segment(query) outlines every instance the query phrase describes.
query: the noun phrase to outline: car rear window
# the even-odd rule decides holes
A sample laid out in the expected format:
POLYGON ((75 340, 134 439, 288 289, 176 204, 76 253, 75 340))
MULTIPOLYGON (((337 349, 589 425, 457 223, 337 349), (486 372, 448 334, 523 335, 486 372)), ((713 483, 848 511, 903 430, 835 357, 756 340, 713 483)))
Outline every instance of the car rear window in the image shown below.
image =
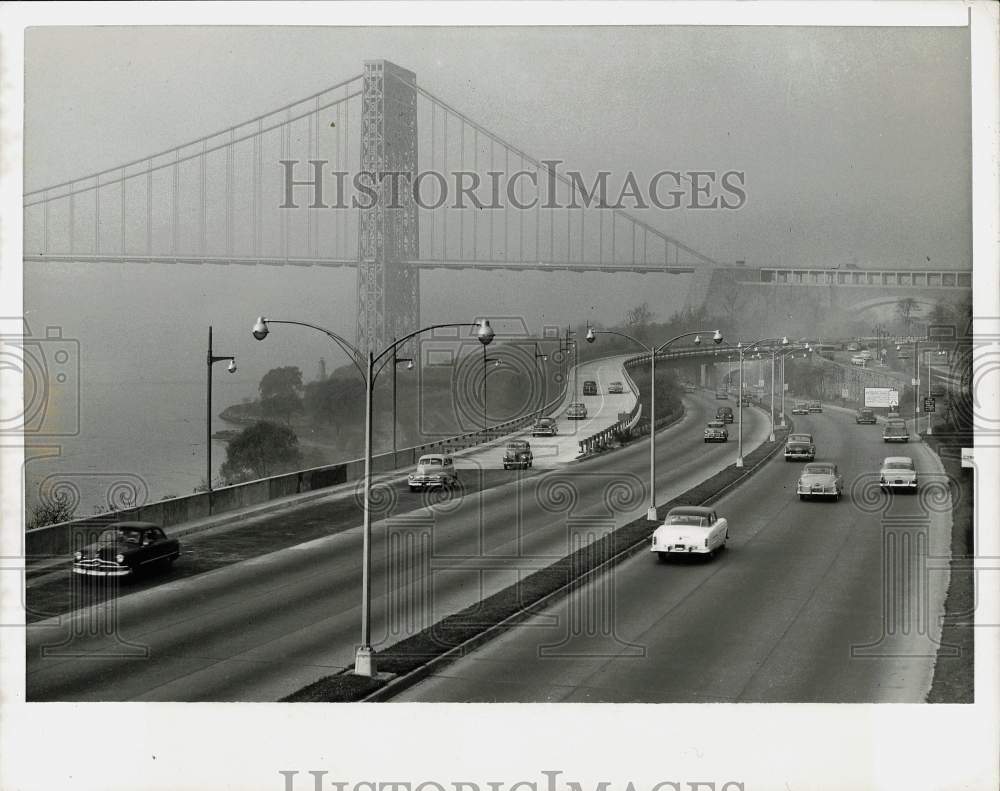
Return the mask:
POLYGON ((807 443, 811 443, 812 439, 811 435, 797 434, 793 434, 789 436, 788 442, 792 442, 807 443))
POLYGON ((913 463, 908 461, 900 461, 890 461, 885 464, 886 469, 896 469, 913 470, 913 463))
POLYGON ((703 527, 707 526, 707 519, 701 516, 682 514, 677 514, 673 515, 668 515, 666 522, 669 525, 694 526, 703 527))
POLYGON ((807 464, 804 469, 804 473, 813 474, 832 474, 833 470, 832 466, 823 464, 807 464))

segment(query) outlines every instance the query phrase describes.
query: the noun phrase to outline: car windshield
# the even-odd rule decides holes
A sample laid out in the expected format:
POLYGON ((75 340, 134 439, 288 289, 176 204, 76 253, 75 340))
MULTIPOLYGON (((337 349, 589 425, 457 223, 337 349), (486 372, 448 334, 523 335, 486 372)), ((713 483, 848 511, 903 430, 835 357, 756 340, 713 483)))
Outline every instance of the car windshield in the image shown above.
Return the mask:
POLYGON ((117 528, 113 529, 105 530, 98 539, 100 543, 109 543, 122 542, 130 544, 141 544, 143 531, 136 528, 117 528))
POLYGON ((913 465, 911 461, 892 460, 885 463, 884 467, 888 469, 892 469, 913 470, 913 465))
POLYGON ((551 418, 542 418, 537 421, 539 425, 549 425, 553 422, 551 418))
POLYGON ((666 524, 672 525, 707 527, 707 518, 703 516, 688 514, 671 514, 667 516, 666 524))
POLYGON ((512 442, 507 444, 507 449, 512 450, 523 450, 527 448, 527 444, 522 442, 512 442))
POLYGON ((422 457, 417 464, 427 466, 441 466, 443 462, 441 458, 437 457, 422 457))
POLYGON ((890 420, 887 424, 887 428, 897 429, 901 429, 905 428, 905 422, 901 420, 890 420))
POLYGON ((811 435, 801 434, 791 434, 788 440, 789 442, 804 443, 811 443, 812 439, 811 435))
POLYGON ((804 469, 804 474, 827 475, 833 475, 833 466, 822 464, 807 464, 804 469))
POLYGON ((709 428, 721 428, 725 425, 720 421, 712 421, 707 424, 709 428))

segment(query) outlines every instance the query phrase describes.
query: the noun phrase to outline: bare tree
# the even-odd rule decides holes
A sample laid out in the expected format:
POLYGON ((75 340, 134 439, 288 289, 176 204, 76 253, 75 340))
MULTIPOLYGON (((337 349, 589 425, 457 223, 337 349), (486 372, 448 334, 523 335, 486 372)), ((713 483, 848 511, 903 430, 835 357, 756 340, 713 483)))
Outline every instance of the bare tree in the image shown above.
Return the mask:
POLYGON ((903 323, 905 336, 910 334, 910 327, 914 314, 918 312, 919 306, 917 300, 911 297, 904 297, 899 300, 896 305, 896 311, 903 323))

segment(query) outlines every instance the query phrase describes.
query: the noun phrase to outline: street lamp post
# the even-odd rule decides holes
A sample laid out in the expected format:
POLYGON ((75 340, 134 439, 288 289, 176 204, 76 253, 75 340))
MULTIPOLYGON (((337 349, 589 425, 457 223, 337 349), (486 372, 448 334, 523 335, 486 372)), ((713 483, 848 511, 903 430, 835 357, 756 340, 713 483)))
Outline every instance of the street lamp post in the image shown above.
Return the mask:
MULTIPOLYGON (((740 381, 738 435, 738 455, 735 467, 744 468, 742 433, 743 393, 743 377, 744 359, 748 351, 758 349, 757 354, 759 359, 760 352, 758 348, 761 344, 770 343, 780 343, 782 347, 787 347, 789 342, 786 336, 781 338, 763 338, 745 346, 740 341, 736 347, 739 357, 739 377, 740 381)), ((770 410, 771 420, 770 441, 774 441, 774 356, 772 353, 772 384, 770 410)))
POLYGON ((414 362, 412 358, 403 358, 397 356, 397 347, 395 344, 396 339, 393 337, 392 356, 392 403, 393 407, 392 428, 392 440, 393 464, 395 467, 397 448, 397 367, 400 364, 406 364, 408 370, 412 370, 414 366, 414 362))
POLYGON ((206 484, 208 492, 212 492, 212 454, 211 441, 212 399, 213 380, 212 375, 212 367, 216 362, 229 361, 228 372, 235 373, 237 369, 234 356, 213 356, 213 329, 210 324, 208 331, 208 348, 206 360, 207 364, 207 392, 206 415, 206 484))
POLYGON ((488 429, 487 406, 487 395, 486 380, 489 372, 487 363, 494 362, 494 368, 499 368, 501 362, 499 358, 489 357, 486 354, 486 345, 483 345, 483 395, 482 424, 482 429, 485 440, 488 429))
POLYGON ((308 327, 324 333, 349 353, 364 378, 366 387, 365 452, 362 549, 363 553, 362 574, 362 634, 361 645, 357 648, 354 673, 361 676, 371 677, 376 675, 376 659, 371 644, 371 504, 373 388, 376 376, 389 361, 396 348, 419 334, 437 329, 475 327, 478 339, 484 347, 493 341, 494 333, 487 319, 474 323, 452 323, 431 325, 417 330, 392 343, 376 354, 370 350, 365 354, 336 333, 318 326, 303 322, 287 320, 268 320, 259 316, 253 328, 253 335, 258 340, 263 340, 269 333, 268 324, 290 324, 308 327), (381 365, 377 370, 374 366, 381 361, 381 365))
MULTIPOLYGON (((598 331, 588 326, 586 337, 587 342, 594 343, 598 334, 611 334, 626 338, 649 352, 650 356, 650 461, 649 506, 647 510, 647 521, 658 521, 655 499, 655 435, 656 431, 655 392, 655 363, 656 355, 676 341, 685 337, 695 336, 694 344, 701 344, 701 335, 710 332, 705 330, 683 333, 668 340, 656 347, 650 346, 627 334, 611 330, 602 330, 598 331)), ((712 333, 713 343, 718 344, 722 342, 723 338, 722 332, 717 329, 712 333)))

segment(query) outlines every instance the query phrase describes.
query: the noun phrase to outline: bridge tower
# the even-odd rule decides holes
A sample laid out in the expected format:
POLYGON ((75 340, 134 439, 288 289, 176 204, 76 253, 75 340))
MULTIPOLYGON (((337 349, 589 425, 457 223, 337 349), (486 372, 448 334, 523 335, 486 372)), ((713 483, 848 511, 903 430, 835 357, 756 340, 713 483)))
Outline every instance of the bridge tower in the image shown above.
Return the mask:
POLYGON ((418 216, 411 186, 418 167, 417 96, 414 73, 385 60, 371 60, 364 63, 361 128, 361 172, 373 174, 371 183, 377 195, 371 206, 360 208, 360 228, 358 277, 357 346, 364 351, 384 348, 393 339, 419 328, 419 269, 406 264, 419 256, 418 216), (384 173, 407 173, 410 177, 379 177, 384 173))

